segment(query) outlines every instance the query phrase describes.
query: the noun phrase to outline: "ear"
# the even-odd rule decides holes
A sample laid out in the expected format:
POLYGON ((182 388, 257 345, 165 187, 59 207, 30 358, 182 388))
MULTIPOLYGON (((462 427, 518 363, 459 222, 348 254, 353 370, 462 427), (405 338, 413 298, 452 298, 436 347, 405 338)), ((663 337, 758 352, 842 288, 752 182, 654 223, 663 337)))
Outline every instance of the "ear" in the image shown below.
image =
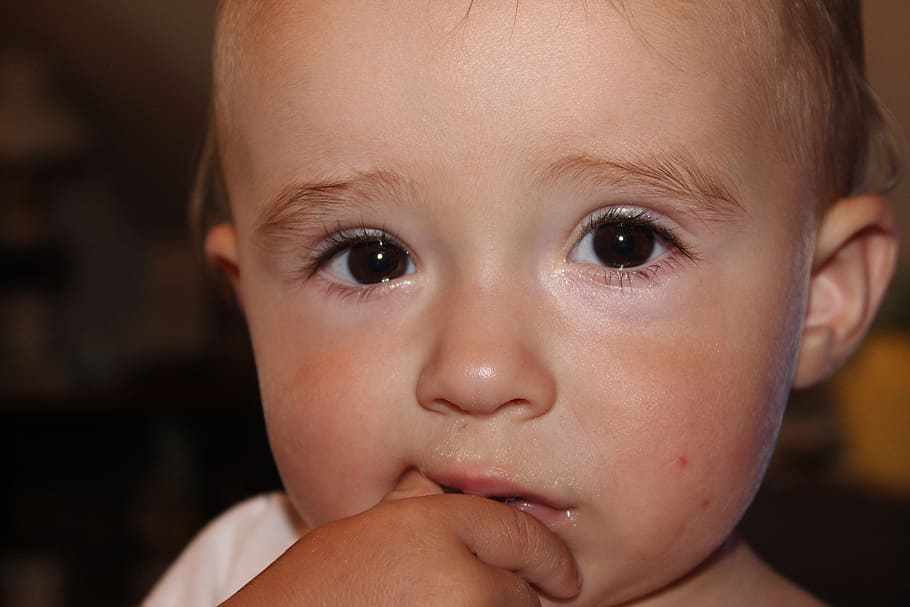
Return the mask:
POLYGON ((204 247, 206 257, 211 264, 221 270, 228 281, 242 310, 243 306, 239 282, 240 275, 237 252, 237 241, 236 228, 231 224, 225 223, 216 225, 209 230, 206 236, 204 247))
POLYGON ((871 194, 839 200, 829 207, 820 221, 813 262, 808 305, 793 387, 806 387, 824 380, 840 367, 858 345, 874 317, 895 269, 898 249, 897 222, 893 208, 885 199, 871 194))

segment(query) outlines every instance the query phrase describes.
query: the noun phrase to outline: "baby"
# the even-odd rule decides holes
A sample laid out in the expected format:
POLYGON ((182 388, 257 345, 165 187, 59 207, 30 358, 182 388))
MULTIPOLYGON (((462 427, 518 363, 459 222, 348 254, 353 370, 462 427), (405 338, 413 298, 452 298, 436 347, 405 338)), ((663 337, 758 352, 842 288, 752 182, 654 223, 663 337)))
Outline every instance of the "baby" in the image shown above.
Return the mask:
POLYGON ((733 531, 761 483, 790 389, 826 379, 854 349, 871 321, 896 263, 895 215, 879 193, 877 162, 887 155, 878 108, 864 80, 858 0, 542 1, 512 0, 229 0, 218 9, 212 146, 203 167, 205 253, 230 279, 251 333, 270 443, 287 493, 248 501, 217 520, 197 538, 147 600, 149 606, 274 605, 817 605, 817 601, 762 563, 733 531))

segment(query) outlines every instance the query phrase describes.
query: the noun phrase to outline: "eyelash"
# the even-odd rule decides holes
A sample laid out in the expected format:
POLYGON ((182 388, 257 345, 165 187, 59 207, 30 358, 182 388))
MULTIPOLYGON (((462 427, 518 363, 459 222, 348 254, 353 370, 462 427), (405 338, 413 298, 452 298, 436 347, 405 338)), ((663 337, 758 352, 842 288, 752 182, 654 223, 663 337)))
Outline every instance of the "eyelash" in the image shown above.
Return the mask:
POLYGON ((650 284, 655 284, 658 273, 664 270, 674 268, 681 260, 698 261, 699 257, 692 247, 683 242, 675 229, 666 226, 656 220, 644 209, 624 207, 610 207, 605 210, 591 215, 582 225, 581 236, 577 239, 573 249, 587 236, 602 227, 619 224, 651 230, 667 246, 667 252, 660 260, 642 267, 629 270, 602 266, 589 266, 588 272, 596 281, 623 289, 632 285, 633 280, 644 280, 650 284))
MULTIPOLYGON (((363 225, 356 228, 350 228, 346 229, 339 226, 333 232, 326 228, 323 240, 307 254, 300 272, 304 279, 309 279, 313 277, 332 260, 343 251, 358 244, 374 242, 380 240, 399 248, 409 254, 409 249, 396 234, 390 232, 383 227, 378 229, 363 225)), ((362 300, 367 299, 381 289, 387 289, 394 283, 380 283, 364 285, 348 285, 329 280, 325 280, 328 290, 332 293, 344 297, 355 296, 362 300)))
MULTIPOLYGON (((602 227, 619 224, 651 230, 668 249, 659 260, 645 266, 627 270, 581 263, 592 279, 608 286, 623 289, 632 285, 634 281, 644 280, 650 284, 655 284, 658 273, 676 266, 680 260, 699 261, 697 253, 678 236, 677 231, 657 221, 644 209, 624 207, 611 207, 589 216, 581 226, 581 236, 577 238, 573 250, 587 236, 602 227)), ((382 228, 377 229, 364 226, 346 230, 339 225, 334 232, 326 228, 324 239, 308 253, 300 272, 304 279, 311 278, 343 251, 358 244, 382 240, 409 253, 409 249, 398 236, 382 228)), ((332 292, 343 297, 356 296, 362 300, 368 299, 378 291, 389 288, 395 282, 360 285, 347 285, 326 279, 327 288, 332 292)))

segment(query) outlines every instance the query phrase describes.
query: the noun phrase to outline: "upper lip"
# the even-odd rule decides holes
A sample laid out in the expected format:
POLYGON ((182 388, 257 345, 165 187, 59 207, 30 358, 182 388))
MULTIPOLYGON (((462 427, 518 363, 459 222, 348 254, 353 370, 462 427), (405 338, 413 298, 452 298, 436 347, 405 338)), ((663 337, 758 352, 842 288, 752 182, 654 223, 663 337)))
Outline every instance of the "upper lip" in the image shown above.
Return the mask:
POLYGON ((562 500, 549 495, 544 495, 509 479, 493 474, 473 474, 453 472, 453 473, 426 474, 428 478, 443 487, 454 488, 466 494, 490 498, 518 498, 524 501, 548 507, 557 510, 570 510, 570 505, 562 500))

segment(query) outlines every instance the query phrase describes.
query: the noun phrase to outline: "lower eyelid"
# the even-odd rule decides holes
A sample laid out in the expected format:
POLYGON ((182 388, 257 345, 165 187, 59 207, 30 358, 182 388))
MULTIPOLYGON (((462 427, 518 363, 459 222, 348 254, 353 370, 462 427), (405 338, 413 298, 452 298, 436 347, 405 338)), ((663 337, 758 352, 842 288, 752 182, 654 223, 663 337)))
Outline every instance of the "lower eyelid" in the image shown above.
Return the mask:
POLYGON ((600 266, 589 266, 584 272, 588 278, 609 287, 621 287, 640 286, 638 283, 642 281, 649 283, 653 283, 653 277, 660 268, 653 266, 649 266, 632 270, 625 270, 600 266))
POLYGON ((628 269, 620 269, 590 264, 574 264, 573 274, 588 284, 593 283, 607 288, 644 290, 659 287, 663 284, 664 279, 672 277, 688 259, 678 253, 668 252, 659 260, 636 268, 628 269))
POLYGON ((319 288, 323 289, 329 294, 343 300, 353 299, 359 302, 366 302, 378 297, 392 294, 401 289, 411 286, 413 281, 407 279, 406 277, 388 282, 363 285, 356 285, 341 283, 317 272, 315 277, 318 281, 319 288))

